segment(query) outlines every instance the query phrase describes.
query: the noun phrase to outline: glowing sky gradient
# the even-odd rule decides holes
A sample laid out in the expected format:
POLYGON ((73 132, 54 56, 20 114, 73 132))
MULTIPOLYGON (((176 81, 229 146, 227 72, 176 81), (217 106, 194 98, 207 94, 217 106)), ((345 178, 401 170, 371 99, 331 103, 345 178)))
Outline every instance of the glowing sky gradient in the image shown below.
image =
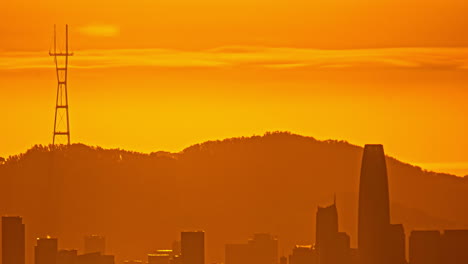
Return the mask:
POLYGON ((76 55, 72 58, 69 83, 72 141, 101 146, 147 152, 162 150, 179 151, 192 144, 229 137, 262 134, 268 131, 285 130, 322 139, 343 139, 355 144, 380 143, 385 145, 386 153, 403 161, 438 171, 454 173, 460 176, 468 174, 467 104, 468 92, 468 37, 466 33, 468 4, 460 0, 438 1, 380 1, 348 0, 232 1, 190 0, 136 1, 68 1, 65 10, 60 9, 61 2, 47 0, 38 2, 8 0, 3 4, 0 14, 8 23, 0 23, 0 106, 3 128, 0 132, 0 157, 23 152, 34 144, 51 143, 56 83, 53 60, 47 54, 51 44, 54 23, 70 25, 71 46, 76 55))

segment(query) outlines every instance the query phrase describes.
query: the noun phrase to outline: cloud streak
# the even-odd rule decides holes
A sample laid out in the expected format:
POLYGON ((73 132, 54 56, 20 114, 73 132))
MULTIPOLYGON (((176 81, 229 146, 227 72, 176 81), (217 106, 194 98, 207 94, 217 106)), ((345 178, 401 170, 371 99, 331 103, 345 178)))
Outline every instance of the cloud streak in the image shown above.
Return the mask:
MULTIPOLYGON (((324 50, 312 49, 233 46, 199 51, 191 51, 160 49, 124 49, 102 50, 79 50, 75 52, 76 56, 70 59, 70 67, 80 69, 136 67, 189 68, 237 67, 256 67, 277 70, 304 68, 319 69, 368 68, 399 68, 416 69, 420 68, 435 69, 451 69, 468 70, 468 48, 397 48, 375 49, 337 50, 324 50)), ((54 67, 51 59, 46 52, 0 52, 0 70, 49 68, 54 67)))
POLYGON ((119 27, 118 27, 114 25, 88 25, 79 28, 79 32, 80 32, 85 35, 93 36, 98 37, 113 37, 119 35, 120 31, 119 27))

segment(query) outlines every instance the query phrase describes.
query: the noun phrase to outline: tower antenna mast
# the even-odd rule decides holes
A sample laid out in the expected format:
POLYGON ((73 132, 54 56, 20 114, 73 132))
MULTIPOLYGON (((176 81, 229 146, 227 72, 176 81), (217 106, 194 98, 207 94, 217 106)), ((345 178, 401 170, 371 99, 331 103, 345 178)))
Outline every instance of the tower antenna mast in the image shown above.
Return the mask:
POLYGON ((68 51, 68 25, 65 26, 65 52, 57 51, 57 36, 56 27, 54 24, 54 45, 53 52, 49 50, 49 55, 54 57, 58 85, 57 86, 56 104, 54 121, 53 140, 52 145, 61 144, 58 142, 64 142, 63 140, 59 140, 59 138, 66 138, 66 144, 70 145, 70 134, 69 113, 67 84, 68 70, 68 57, 74 54, 68 51))

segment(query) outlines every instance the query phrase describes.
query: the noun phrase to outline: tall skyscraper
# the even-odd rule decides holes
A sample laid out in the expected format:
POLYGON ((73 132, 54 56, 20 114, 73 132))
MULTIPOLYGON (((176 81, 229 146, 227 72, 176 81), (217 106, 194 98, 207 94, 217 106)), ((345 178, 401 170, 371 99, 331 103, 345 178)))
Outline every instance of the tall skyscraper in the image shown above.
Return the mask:
POLYGON ((57 264, 58 242, 56 238, 53 238, 47 237, 45 238, 38 238, 37 240, 37 244, 34 249, 34 254, 35 264, 57 264))
POLYGON ((316 218, 316 239, 315 250, 317 251, 319 262, 321 264, 335 264, 348 263, 350 256, 350 238, 345 232, 339 232, 338 223, 338 214, 336 204, 335 202, 334 204, 327 207, 318 207, 316 218))
POLYGON ((94 253, 98 252, 102 254, 105 254, 105 237, 97 235, 91 235, 85 237, 84 242, 85 254, 90 253, 94 253))
POLYGON ((25 264, 25 227, 22 222, 22 218, 17 216, 11 217, 4 216, 2 219, 2 264, 25 264))
POLYGON ((359 194, 358 229, 358 246, 361 262, 363 264, 384 264, 389 262, 388 246, 390 225, 390 216, 389 193, 387 171, 384 151, 382 145, 365 145, 361 167, 359 194))
POLYGON ((315 248, 319 250, 322 246, 326 247, 326 245, 330 243, 330 241, 334 240, 338 231, 338 215, 336 205, 335 203, 331 205, 326 207, 318 207, 316 215, 316 241, 315 248))
POLYGON ((205 254, 204 235, 204 231, 192 231, 190 232, 181 232, 181 248, 182 264, 205 264, 205 254))
POLYGON ((336 205, 335 203, 331 205, 326 207, 318 207, 316 215, 316 239, 315 248, 318 254, 319 262, 321 264, 328 264, 335 263, 334 259, 336 255, 336 243, 338 232, 338 215, 336 205))

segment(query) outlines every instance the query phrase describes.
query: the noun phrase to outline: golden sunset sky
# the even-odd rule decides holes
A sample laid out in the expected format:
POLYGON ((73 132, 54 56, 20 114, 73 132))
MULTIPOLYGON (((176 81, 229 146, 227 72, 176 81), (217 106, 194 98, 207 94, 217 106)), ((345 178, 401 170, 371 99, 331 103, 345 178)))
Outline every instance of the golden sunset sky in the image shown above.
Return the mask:
POLYGON ((270 131, 287 131, 317 138, 345 140, 353 144, 384 143, 387 154, 423 168, 462 176, 468 174, 468 33, 468 3, 464 0, 289 0, 285 1, 247 0, 214 0, 54 1, 5 0, 0 5, 0 110, 2 114, 2 128, 0 132, 0 156, 6 157, 23 152, 35 144, 50 144, 52 139, 56 86, 54 63, 48 52, 52 45, 53 25, 57 24, 61 38, 66 22, 70 27, 70 45, 75 54, 70 60, 69 83, 71 135, 72 141, 109 148, 119 148, 149 153, 158 150, 179 151, 192 144, 229 137, 257 135, 270 131))

